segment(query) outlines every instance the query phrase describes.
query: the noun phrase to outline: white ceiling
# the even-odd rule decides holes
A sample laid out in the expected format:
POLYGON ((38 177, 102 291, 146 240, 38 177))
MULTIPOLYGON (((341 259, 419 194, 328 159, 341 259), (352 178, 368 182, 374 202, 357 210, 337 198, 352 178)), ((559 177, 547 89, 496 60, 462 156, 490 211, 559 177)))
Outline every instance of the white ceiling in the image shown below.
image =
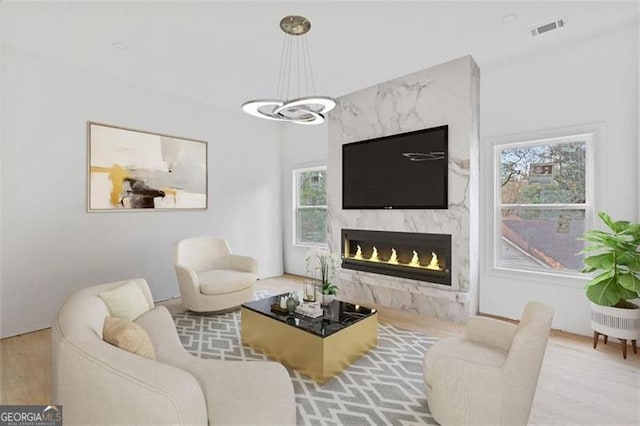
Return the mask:
POLYGON ((546 49, 558 44, 572 43, 638 20, 638 3, 634 1, 620 2, 412 2, 390 1, 367 2, 307 1, 287 2, 182 2, 177 0, 172 2, 48 2, 44 3, 12 2, 2 4, 2 43, 12 48, 50 57, 136 84, 185 96, 237 111, 241 103, 249 99, 275 96, 283 34, 278 27, 279 20, 287 14, 301 14, 310 19, 313 27, 308 37, 318 93, 335 97, 471 53, 480 66, 522 54, 535 49, 546 49), (564 29, 532 38, 527 29, 560 17, 568 19, 564 29), (500 17, 515 12, 519 19, 509 24, 502 23, 500 17), (129 49, 119 50, 111 46, 113 42, 125 42, 129 49))

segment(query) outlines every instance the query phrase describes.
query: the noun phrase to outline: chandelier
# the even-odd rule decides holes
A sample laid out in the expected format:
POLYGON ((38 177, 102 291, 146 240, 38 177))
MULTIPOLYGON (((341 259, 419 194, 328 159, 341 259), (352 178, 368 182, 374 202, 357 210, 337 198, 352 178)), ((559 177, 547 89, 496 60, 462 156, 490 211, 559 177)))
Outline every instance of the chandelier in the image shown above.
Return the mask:
POLYGON ((291 15, 283 18, 280 22, 280 28, 285 33, 282 47, 281 60, 275 99, 259 99, 246 102, 242 104, 242 111, 256 117, 271 120, 289 122, 306 125, 316 125, 324 122, 326 113, 333 109, 336 105, 335 100, 329 97, 315 95, 315 86, 306 36, 311 27, 310 21, 304 17, 291 15))

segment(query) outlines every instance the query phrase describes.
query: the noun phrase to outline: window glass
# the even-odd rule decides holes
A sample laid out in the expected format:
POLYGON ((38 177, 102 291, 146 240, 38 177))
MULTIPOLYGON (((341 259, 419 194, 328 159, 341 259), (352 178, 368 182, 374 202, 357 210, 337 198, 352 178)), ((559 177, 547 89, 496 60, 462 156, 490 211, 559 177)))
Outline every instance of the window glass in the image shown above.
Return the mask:
POLYGON ((299 209, 297 217, 298 227, 298 243, 323 244, 327 244, 326 209, 318 208, 310 208, 308 209, 299 209))
POLYGON ((326 174, 324 170, 313 170, 309 171, 299 172, 298 182, 299 206, 326 206, 326 191, 325 186, 326 174))
POLYGON ((499 234, 496 239, 496 266, 512 269, 575 273, 583 267, 584 256, 578 253, 584 248, 584 242, 579 239, 584 233, 590 209, 587 198, 587 139, 578 137, 574 139, 564 138, 549 139, 542 142, 520 143, 515 146, 498 147, 497 157, 500 169, 496 179, 498 199, 497 209, 499 234))
POLYGON ((534 145, 510 148, 502 150, 500 157, 501 162, 500 191, 503 204, 584 204, 586 200, 585 178, 586 168, 586 141, 566 143, 534 145))
POLYGON ((513 268, 523 267, 527 269, 547 269, 571 271, 576 271, 582 268, 584 256, 578 253, 584 248, 584 242, 578 239, 585 232, 585 210, 521 208, 503 208, 501 212, 501 226, 500 255, 501 265, 513 268))
POLYGON ((295 179, 294 192, 295 207, 294 218, 294 244, 305 245, 327 245, 327 214, 326 191, 326 167, 322 167, 318 167, 294 170, 293 174, 295 179))

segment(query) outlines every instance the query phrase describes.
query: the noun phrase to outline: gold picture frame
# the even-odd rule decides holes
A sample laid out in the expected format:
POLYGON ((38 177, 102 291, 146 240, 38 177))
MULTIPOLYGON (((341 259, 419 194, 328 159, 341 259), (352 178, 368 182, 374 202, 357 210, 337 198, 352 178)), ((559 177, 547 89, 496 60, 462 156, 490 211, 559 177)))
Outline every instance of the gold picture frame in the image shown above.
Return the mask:
POLYGON ((87 211, 94 212, 152 211, 206 210, 208 206, 208 142, 113 125, 97 122, 87 121, 87 162, 87 211))

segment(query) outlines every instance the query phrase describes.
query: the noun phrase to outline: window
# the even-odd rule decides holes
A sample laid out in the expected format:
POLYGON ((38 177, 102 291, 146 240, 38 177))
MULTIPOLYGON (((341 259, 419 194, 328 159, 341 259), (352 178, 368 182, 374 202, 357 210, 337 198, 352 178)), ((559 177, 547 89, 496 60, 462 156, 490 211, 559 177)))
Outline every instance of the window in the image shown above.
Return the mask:
POLYGON ((590 170, 588 161, 592 135, 585 134, 501 145, 495 147, 497 169, 495 179, 496 209, 495 266, 501 268, 566 273, 572 274, 582 269, 584 256, 578 253, 584 248, 584 242, 579 239, 589 224, 591 215, 589 190, 590 170))
POLYGON ((294 192, 293 196, 294 202, 294 244, 299 245, 327 245, 327 213, 326 190, 326 166, 320 166, 293 170, 294 192))

